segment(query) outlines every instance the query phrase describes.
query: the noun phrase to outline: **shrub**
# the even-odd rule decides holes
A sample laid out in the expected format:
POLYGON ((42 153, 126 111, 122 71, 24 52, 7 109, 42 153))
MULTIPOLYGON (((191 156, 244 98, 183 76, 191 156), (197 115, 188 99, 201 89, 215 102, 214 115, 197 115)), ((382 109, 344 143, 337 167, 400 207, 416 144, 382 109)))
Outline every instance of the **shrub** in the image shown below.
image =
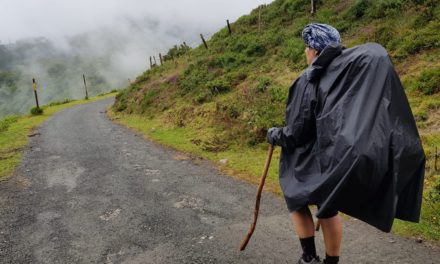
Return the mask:
POLYGON ((440 46, 440 33, 437 31, 440 26, 440 21, 432 21, 425 27, 421 28, 417 30, 413 30, 406 34, 404 38, 401 39, 396 55, 399 57, 405 57, 411 54, 416 53, 424 49, 439 48, 440 46))
POLYGON ((429 196, 432 201, 436 202, 440 202, 440 177, 437 177, 432 188, 429 193, 429 196))
POLYGON ((213 99, 213 94, 208 90, 202 90, 195 94, 194 99, 194 101, 201 104, 202 103, 208 102, 213 99))
POLYGON ((372 41, 376 42, 388 48, 390 48, 388 44, 390 41, 391 40, 396 39, 394 38, 394 34, 395 30, 391 27, 393 26, 386 24, 385 25, 381 25, 377 27, 373 34, 373 36, 372 41))
POLYGON ((271 85, 269 88, 269 93, 271 97, 272 102, 286 103, 288 93, 287 88, 277 85, 271 85))
POLYGON ((117 112, 121 112, 127 109, 127 104, 122 102, 117 102, 119 103, 115 103, 114 108, 117 112))
POLYGON ((256 91, 261 93, 265 92, 268 88, 269 86, 273 84, 273 80, 269 77, 264 76, 259 78, 258 79, 258 83, 256 87, 256 91))
POLYGON ((296 38, 293 38, 286 41, 282 49, 282 53, 284 57, 288 59, 290 63, 298 66, 299 67, 303 67, 305 62, 304 57, 304 50, 305 46, 301 40, 296 38))
POLYGON ((281 7, 283 12, 291 17, 294 17, 298 15, 298 13, 302 12, 306 9, 304 8, 308 5, 305 5, 303 0, 285 0, 281 7))
POLYGON ((230 72, 223 77, 232 85, 230 86, 236 86, 246 79, 248 75, 246 71, 242 68, 230 72))
POLYGON ((238 118, 241 114, 241 110, 237 104, 233 104, 228 106, 227 107, 226 111, 229 117, 234 119, 238 118))
POLYGON ((231 50, 234 52, 238 53, 242 53, 248 56, 263 56, 266 52, 266 48, 263 42, 263 38, 259 35, 254 34, 252 35, 243 35, 236 38, 235 38, 231 44, 231 50))
POLYGON ((210 59, 208 63, 208 67, 213 68, 217 67, 218 68, 224 68, 228 70, 234 69, 239 67, 242 65, 249 63, 250 61, 245 55, 240 53, 229 52, 227 53, 221 54, 220 56, 210 59))
POLYGON ((254 42, 250 43, 245 51, 245 54, 248 56, 262 56, 266 53, 266 49, 264 45, 260 43, 259 43, 254 42))
POLYGON ((265 100, 261 100, 258 104, 254 106, 254 108, 251 112, 251 117, 249 123, 258 130, 264 129, 266 130, 271 127, 278 126, 282 126, 284 122, 284 106, 281 104, 273 104, 265 100))
POLYGON ((353 20, 361 18, 365 15, 371 3, 370 4, 370 0, 358 0, 347 12, 345 16, 347 18, 353 20))
POLYGON ((203 64, 203 62, 200 62, 196 64, 190 64, 179 79, 179 86, 184 94, 189 93, 197 94, 198 93, 205 89, 205 85, 216 77, 216 72, 208 69, 207 65, 203 64))
POLYGON ((148 90, 144 95, 142 99, 140 105, 141 103, 141 108, 143 112, 152 104, 158 95, 159 93, 159 91, 155 90, 148 90))
POLYGON ((38 107, 33 107, 30 112, 32 115, 40 115, 44 113, 42 112, 44 112, 42 108, 38 107))
POLYGON ((419 77, 416 82, 416 89, 424 93, 425 94, 431 94, 436 93, 440 91, 440 67, 436 67, 438 68, 424 70, 419 77))
POLYGON ((379 0, 375 1, 372 1, 372 3, 369 8, 367 12, 369 17, 374 18, 381 18, 386 16, 393 15, 397 14, 401 9, 403 5, 403 0, 379 0))
POLYGON ((208 82, 207 85, 208 88, 211 93, 215 95, 216 94, 223 93, 227 92, 231 90, 231 85, 226 80, 222 79, 215 79, 213 80, 208 82))
POLYGON ((178 45, 174 45, 171 49, 168 50, 167 54, 163 56, 163 58, 165 61, 177 58, 182 56, 188 52, 191 48, 188 46, 184 44, 180 44, 178 47, 178 45))

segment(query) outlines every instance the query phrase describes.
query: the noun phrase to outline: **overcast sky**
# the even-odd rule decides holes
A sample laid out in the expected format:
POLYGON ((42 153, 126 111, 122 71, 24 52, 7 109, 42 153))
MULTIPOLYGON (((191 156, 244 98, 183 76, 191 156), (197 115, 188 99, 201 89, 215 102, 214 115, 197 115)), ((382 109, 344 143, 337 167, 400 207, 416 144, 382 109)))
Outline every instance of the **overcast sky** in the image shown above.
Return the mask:
POLYGON ((19 39, 43 36, 54 40, 105 27, 111 27, 124 20, 138 20, 147 19, 158 20, 165 25, 184 25, 190 27, 197 26, 206 30, 216 30, 224 25, 227 18, 233 21, 243 14, 247 14, 254 8, 261 4, 273 2, 269 0, 149 0, 0 0, 0 41, 4 43, 13 42, 19 39))

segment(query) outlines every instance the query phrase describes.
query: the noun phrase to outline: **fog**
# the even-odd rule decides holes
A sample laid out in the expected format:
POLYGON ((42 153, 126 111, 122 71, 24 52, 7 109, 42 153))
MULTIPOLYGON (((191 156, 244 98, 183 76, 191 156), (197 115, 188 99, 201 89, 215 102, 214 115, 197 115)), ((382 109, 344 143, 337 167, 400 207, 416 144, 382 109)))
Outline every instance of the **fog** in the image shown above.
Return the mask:
POLYGON ((83 97, 82 74, 86 75, 90 81, 92 95, 126 86, 128 79, 133 79, 149 67, 149 56, 156 55, 160 52, 165 53, 173 45, 185 42, 191 46, 200 45, 199 33, 203 33, 207 38, 219 29, 225 26, 225 20, 235 21, 239 16, 246 14, 259 5, 272 2, 268 0, 164 0, 160 1, 142 0, 95 0, 91 1, 81 0, 70 1, 48 0, 1 0, 0 17, 0 116, 18 112, 27 112, 34 102, 30 82, 32 77, 37 78, 42 104, 66 98, 77 99, 83 97))

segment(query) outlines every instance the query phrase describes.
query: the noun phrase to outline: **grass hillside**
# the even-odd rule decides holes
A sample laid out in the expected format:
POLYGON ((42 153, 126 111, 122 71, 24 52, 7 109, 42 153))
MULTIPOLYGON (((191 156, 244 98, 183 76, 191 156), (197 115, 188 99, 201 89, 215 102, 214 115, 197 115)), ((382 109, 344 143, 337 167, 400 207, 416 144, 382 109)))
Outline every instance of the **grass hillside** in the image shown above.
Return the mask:
MULTIPOLYGON (((183 45, 176 46, 169 50, 163 65, 154 67, 140 75, 133 84, 118 94, 112 115, 123 123, 142 131, 150 138, 174 147, 215 161, 225 159, 220 166, 224 169, 252 181, 258 178, 263 164, 266 150, 265 136, 268 128, 283 125, 285 105, 289 85, 305 68, 304 45, 300 35, 304 26, 312 21, 331 24, 341 32, 344 45, 350 47, 367 42, 378 42, 388 50, 404 85, 414 113, 428 158, 425 195, 422 220, 419 225, 397 222, 395 232, 421 236, 440 241, 440 180, 435 167, 435 152, 440 143, 440 5, 438 0, 333 0, 318 1, 317 14, 310 16, 310 0, 277 0, 269 5, 262 5, 233 23, 231 37, 226 26, 207 40, 208 50, 204 45, 194 48, 183 45)), ((278 192, 276 163, 270 170, 269 187, 278 192)))

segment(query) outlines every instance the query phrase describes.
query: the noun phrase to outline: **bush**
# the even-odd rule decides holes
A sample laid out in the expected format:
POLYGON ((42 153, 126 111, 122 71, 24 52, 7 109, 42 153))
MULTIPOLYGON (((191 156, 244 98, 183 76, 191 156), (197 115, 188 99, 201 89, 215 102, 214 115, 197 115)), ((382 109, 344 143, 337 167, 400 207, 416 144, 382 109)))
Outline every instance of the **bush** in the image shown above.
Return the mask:
POLYGON ((293 18, 294 17, 298 15, 298 13, 304 12, 307 5, 305 5, 303 0, 285 0, 281 7, 283 12, 293 18))
POLYGON ((432 201, 436 202, 440 202, 440 177, 437 177, 432 188, 429 193, 429 196, 432 201))
POLYGON ((416 89, 424 93, 425 94, 431 94, 436 93, 440 91, 440 67, 439 67, 432 69, 424 70, 419 77, 416 82, 416 89))
POLYGON ((347 12, 345 16, 345 17, 349 19, 354 20, 361 18, 365 15, 371 3, 370 4, 370 0, 358 0, 347 12))
POLYGON ((33 107, 30 112, 32 115, 40 115, 44 113, 42 112, 44 112, 42 108, 38 107, 33 107))
POLYGON ((241 68, 230 72, 224 76, 225 80, 227 80, 231 85, 232 86, 236 86, 246 79, 248 75, 246 71, 245 70, 241 68))
POLYGON ((258 83, 256 87, 256 91, 261 93, 265 92, 268 88, 269 86, 273 84, 273 80, 269 77, 264 76, 259 78, 258 79, 258 83))
POLYGON ((440 21, 431 21, 427 26, 419 29, 411 31, 402 38, 400 42, 400 45, 397 50, 397 57, 405 57, 411 54, 414 54, 424 49, 439 48, 440 46, 440 33, 437 31, 440 26, 440 21))
POLYGON ((227 114, 229 117, 234 119, 238 118, 241 114, 241 108, 237 105, 239 104, 233 104, 228 106, 227 106, 226 110, 227 114))
POLYGON ((272 102, 274 102, 285 103, 287 99, 288 93, 287 88, 277 85, 273 85, 269 87, 269 93, 271 97, 272 102))
POLYGON ((368 12, 368 16, 372 18, 380 18, 391 15, 396 15, 400 11, 401 11, 403 4, 403 0, 377 0, 372 3, 369 8, 367 12, 368 12))
POLYGON ((187 68, 179 78, 179 87, 184 94, 190 93, 195 94, 202 92, 206 87, 205 85, 216 77, 216 72, 212 70, 209 70, 207 66, 203 60, 195 64, 190 64, 187 68))
POLYGON ((236 37, 231 44, 231 50, 234 52, 238 53, 242 53, 248 56, 263 56, 266 52, 266 48, 264 44, 263 39, 260 35, 254 34, 252 35, 244 35, 236 37))
POLYGON ((282 55, 289 60, 290 63, 297 66, 297 68, 303 68, 305 63, 304 55, 304 51, 305 47, 301 39, 293 38, 285 42, 285 43, 282 49, 282 55))
POLYGON ((260 43, 259 43, 254 42, 250 43, 245 51, 245 54, 248 56, 262 56, 266 53, 266 49, 264 45, 260 43))
POLYGON ((207 84, 207 87, 209 90, 213 95, 227 92, 231 90, 231 85, 226 80, 222 79, 215 79, 211 81, 210 80, 207 84))
POLYGON ((386 48, 390 48, 388 44, 390 41, 391 40, 395 39, 394 33, 395 31, 393 27, 392 29, 392 26, 388 24, 384 24, 386 25, 381 25, 377 27, 373 34, 373 36, 372 41, 376 42, 386 47, 386 48))
POLYGON ((229 71, 230 70, 237 68, 241 66, 250 62, 250 59, 245 56, 246 55, 239 53, 230 52, 222 54, 220 56, 213 58, 211 58, 208 62, 208 67, 213 68, 223 68, 229 71))
POLYGON ((167 54, 163 56, 163 58, 165 61, 174 59, 182 56, 186 54, 191 48, 188 46, 184 44, 180 44, 178 47, 178 45, 174 45, 171 49, 168 50, 167 54))
POLYGON ((202 103, 208 102, 212 100, 213 96, 213 94, 208 90, 202 90, 195 94, 194 101, 201 104, 202 103))
POLYGON ((257 128, 257 130, 263 129, 267 129, 271 127, 279 127, 283 125, 284 121, 284 113, 285 107, 281 104, 272 104, 269 102, 263 100, 257 104, 254 109, 251 113, 250 124, 257 128))
POLYGON ((145 112, 145 111, 155 100, 159 93, 159 91, 155 90, 148 90, 144 95, 140 103, 142 111, 145 112))

